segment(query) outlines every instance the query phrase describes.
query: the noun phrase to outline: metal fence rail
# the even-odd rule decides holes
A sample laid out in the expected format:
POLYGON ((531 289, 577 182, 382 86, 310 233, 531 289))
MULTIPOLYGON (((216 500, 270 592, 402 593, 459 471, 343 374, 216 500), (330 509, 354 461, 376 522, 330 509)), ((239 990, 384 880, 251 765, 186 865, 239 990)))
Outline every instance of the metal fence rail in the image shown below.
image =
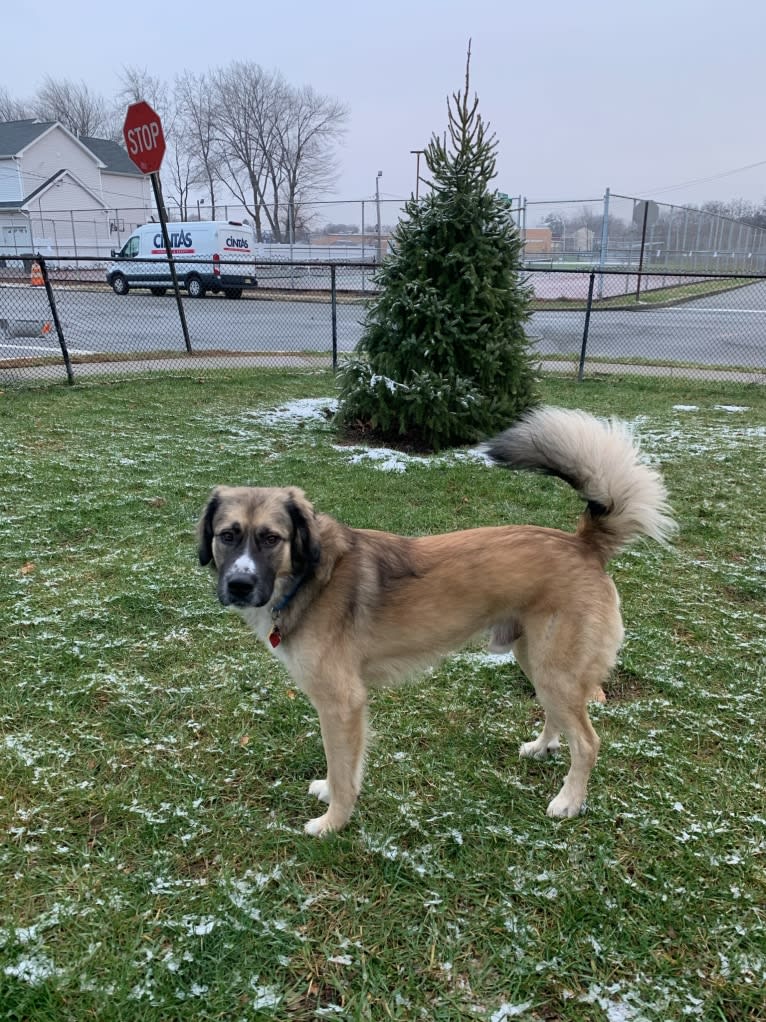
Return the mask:
MULTIPOLYGON (((196 372, 201 366, 225 369, 264 366, 332 366, 355 349, 362 335, 367 301, 375 290, 375 265, 334 261, 257 263, 258 287, 243 290, 240 297, 220 293, 194 298, 182 290, 180 300, 188 330, 188 345, 175 296, 170 288, 134 289, 118 295, 107 284, 104 260, 40 259, 35 263, 0 266, 0 385, 27 385, 107 376, 111 378, 170 370, 196 372)), ((709 374, 733 380, 766 382, 766 275, 731 276, 610 270, 545 268, 536 265, 527 273, 534 296, 527 332, 545 370, 583 375, 618 370, 692 377, 709 374)))

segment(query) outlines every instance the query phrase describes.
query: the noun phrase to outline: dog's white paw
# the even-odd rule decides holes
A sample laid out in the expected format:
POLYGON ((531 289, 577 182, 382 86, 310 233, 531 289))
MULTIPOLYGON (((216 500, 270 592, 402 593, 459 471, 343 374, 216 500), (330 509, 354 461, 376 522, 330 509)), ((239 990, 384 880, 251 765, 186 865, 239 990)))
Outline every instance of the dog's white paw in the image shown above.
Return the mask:
POLYGON ((523 743, 519 750, 519 754, 520 758, 525 758, 544 759, 550 754, 554 754, 558 752, 560 748, 560 743, 557 738, 547 743, 539 738, 534 741, 523 743))
POLYGON ((329 825, 329 814, 327 813, 322 816, 309 820, 304 826, 304 832, 309 835, 313 836, 322 837, 326 836, 333 832, 333 828, 329 825))
POLYGON ((326 778, 316 779, 310 783, 308 791, 310 795, 314 795, 321 801, 329 804, 331 796, 329 784, 326 778))
POLYGON ((546 811, 548 817, 562 819, 575 817, 581 814, 584 809, 584 801, 579 799, 575 799, 561 791, 549 804, 546 811))

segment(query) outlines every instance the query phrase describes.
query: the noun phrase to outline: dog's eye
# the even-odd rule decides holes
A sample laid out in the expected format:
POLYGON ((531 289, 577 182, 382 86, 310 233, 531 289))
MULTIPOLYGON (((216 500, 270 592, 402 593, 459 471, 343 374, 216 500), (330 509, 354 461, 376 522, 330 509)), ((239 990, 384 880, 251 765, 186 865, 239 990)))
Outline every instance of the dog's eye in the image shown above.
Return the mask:
POLYGON ((268 534, 264 536, 262 541, 264 546, 269 547, 274 547, 281 542, 281 536, 274 534, 268 534))
POLYGON ((233 530, 223 530, 218 534, 218 538, 222 543, 227 544, 232 544, 235 540, 235 534, 233 530))

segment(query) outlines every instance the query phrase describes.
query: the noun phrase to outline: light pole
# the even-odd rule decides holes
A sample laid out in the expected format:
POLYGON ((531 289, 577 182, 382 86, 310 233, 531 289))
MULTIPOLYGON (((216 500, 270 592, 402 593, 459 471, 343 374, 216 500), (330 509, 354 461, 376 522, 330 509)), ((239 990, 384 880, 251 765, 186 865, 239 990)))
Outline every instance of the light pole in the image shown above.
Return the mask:
POLYGON ((382 242, 381 225, 380 204, 379 181, 382 176, 382 171, 378 170, 376 178, 376 203, 377 225, 377 236, 378 262, 382 261, 382 242))
POLYGON ((419 170, 420 166, 420 157, 424 154, 425 150, 411 150, 410 153, 416 156, 416 180, 415 199, 418 200, 419 196, 419 190, 420 174, 419 170))

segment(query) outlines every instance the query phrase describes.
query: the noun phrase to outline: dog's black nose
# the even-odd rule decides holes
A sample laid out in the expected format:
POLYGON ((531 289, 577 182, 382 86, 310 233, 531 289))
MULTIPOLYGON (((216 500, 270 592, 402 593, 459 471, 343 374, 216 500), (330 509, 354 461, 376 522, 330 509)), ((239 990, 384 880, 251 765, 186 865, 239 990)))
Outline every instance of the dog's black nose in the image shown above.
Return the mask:
POLYGON ((238 602, 245 602, 251 597, 255 589, 256 583, 256 578, 252 574, 246 573, 235 573, 228 577, 226 584, 229 596, 234 600, 238 602))

